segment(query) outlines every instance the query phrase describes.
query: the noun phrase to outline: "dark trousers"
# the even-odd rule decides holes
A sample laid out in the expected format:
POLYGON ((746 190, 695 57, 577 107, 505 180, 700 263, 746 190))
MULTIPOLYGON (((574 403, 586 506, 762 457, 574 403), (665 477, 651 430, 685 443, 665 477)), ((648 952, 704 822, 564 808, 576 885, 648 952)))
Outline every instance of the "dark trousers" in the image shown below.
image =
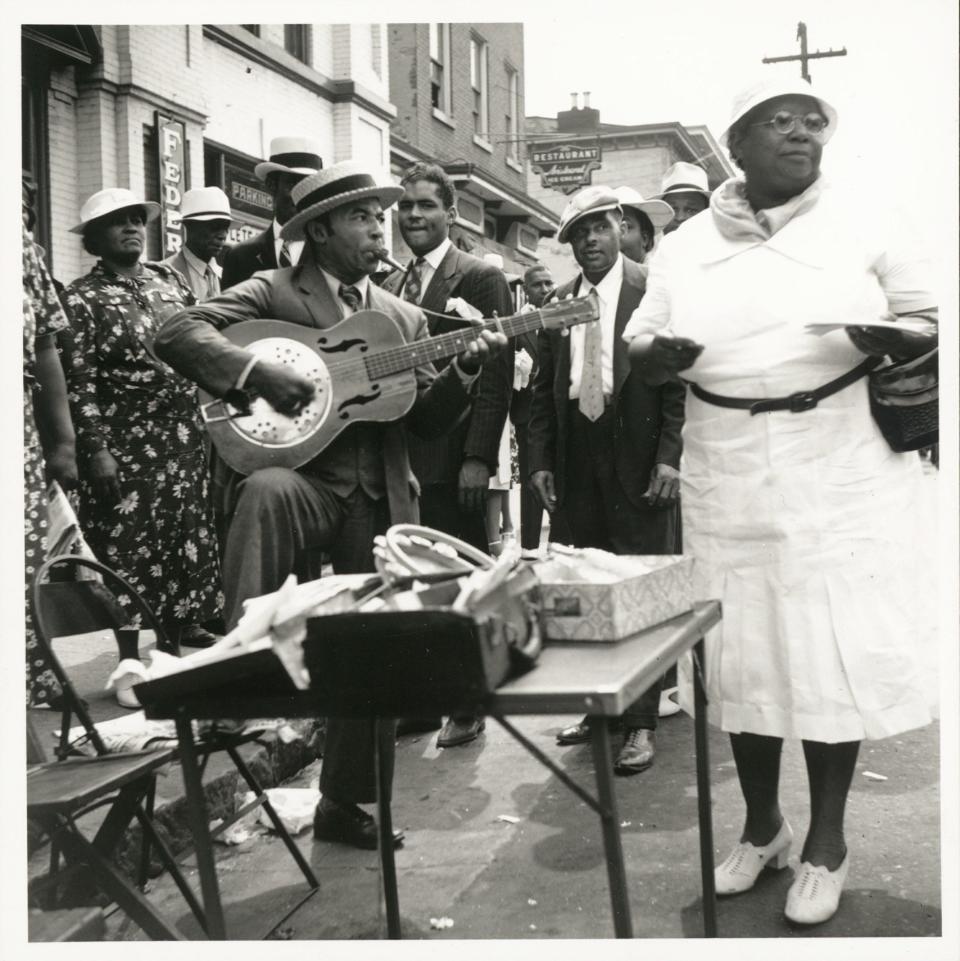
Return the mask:
POLYGON ((485 523, 485 515, 482 511, 468 512, 461 510, 458 498, 458 487, 456 482, 423 485, 419 501, 421 523, 426 526, 453 536, 486 553, 488 552, 488 542, 485 523))
MULTIPOLYGON (((593 423, 580 413, 575 401, 570 404, 564 497, 551 528, 552 539, 579 547, 594 547, 618 554, 668 554, 677 552, 679 545, 679 513, 676 507, 663 510, 644 510, 637 507, 628 498, 615 469, 613 435, 615 412, 612 405, 593 423)), ((661 677, 623 713, 624 726, 656 730, 660 693, 663 685, 661 677)))
POLYGON ((542 528, 543 508, 529 481, 529 443, 526 423, 514 425, 518 451, 518 468, 521 481, 520 508, 521 547, 526 550, 535 550, 539 547, 542 528))
MULTIPOLYGON (((345 499, 299 473, 281 467, 256 471, 241 483, 225 546, 223 572, 228 630, 233 628, 241 616, 243 600, 277 590, 291 572, 303 580, 319 578, 322 553, 329 553, 336 574, 373 572, 372 539, 387 529, 390 517, 386 497, 375 501, 358 488, 345 499)), ((377 800, 373 747, 374 727, 373 718, 329 718, 327 724, 320 790, 326 796, 337 802, 368 803, 377 800)), ((392 779, 393 754, 388 762, 392 779)))

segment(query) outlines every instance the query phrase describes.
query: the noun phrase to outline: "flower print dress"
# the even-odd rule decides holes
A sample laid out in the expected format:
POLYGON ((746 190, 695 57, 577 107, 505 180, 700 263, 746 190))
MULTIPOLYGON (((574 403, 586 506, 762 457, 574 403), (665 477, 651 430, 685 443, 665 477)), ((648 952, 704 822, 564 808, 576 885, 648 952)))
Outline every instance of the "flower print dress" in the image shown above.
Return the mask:
POLYGON ((32 237, 24 226, 22 239, 23 251, 23 379, 24 401, 24 508, 26 611, 26 659, 28 702, 36 706, 60 695, 60 687, 36 641, 29 612, 29 588, 34 575, 45 559, 45 543, 47 527, 47 503, 43 453, 33 413, 33 391, 37 385, 35 339, 56 333, 68 327, 68 322, 44 263, 37 253, 32 237))
POLYGON ((209 485, 196 387, 152 355, 152 339, 169 315, 195 302, 191 291, 177 272, 161 264, 143 263, 138 277, 120 276, 99 262, 90 273, 70 284, 65 294, 74 334, 74 349, 68 385, 76 433, 80 487, 80 521, 91 548, 100 560, 126 577, 138 588, 164 624, 196 624, 219 615, 223 602, 217 544, 210 506, 209 485), (118 464, 121 500, 105 505, 96 495, 90 481, 91 457, 106 447, 118 464))

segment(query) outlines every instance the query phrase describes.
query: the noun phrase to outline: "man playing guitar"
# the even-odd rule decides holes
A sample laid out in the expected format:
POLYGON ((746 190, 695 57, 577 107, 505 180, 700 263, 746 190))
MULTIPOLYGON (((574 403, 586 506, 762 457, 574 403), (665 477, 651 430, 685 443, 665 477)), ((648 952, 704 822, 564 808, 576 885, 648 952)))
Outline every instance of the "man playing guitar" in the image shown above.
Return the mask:
MULTIPOLYGON (((227 629, 236 625, 245 599, 277 590, 292 571, 302 580, 319 578, 321 554, 329 553, 336 574, 373 571, 372 540, 391 524, 417 521, 417 486, 408 461, 406 429, 427 437, 444 434, 469 406, 470 390, 483 362, 506 347, 505 335, 483 330, 439 376, 429 362, 416 369, 416 397, 407 415, 391 423, 350 422, 321 453, 298 469, 274 466, 255 470, 245 477, 232 473, 218 488, 229 523, 223 563, 227 629)), ((291 192, 298 211, 283 227, 284 239, 307 241, 299 266, 261 272, 205 303, 180 312, 166 323, 154 341, 157 355, 210 394, 244 406, 243 392, 253 393, 281 413, 295 417, 308 407, 315 394, 314 381, 287 365, 265 359, 231 342, 219 331, 241 321, 271 318, 320 329, 330 328, 367 307, 390 317, 408 343, 427 338, 427 321, 420 309, 369 283, 383 254, 383 212, 404 192, 385 176, 349 160, 306 177, 291 192)), ((356 805, 375 801, 372 720, 329 718, 314 835, 364 848, 376 848, 376 831, 372 817, 356 805)))

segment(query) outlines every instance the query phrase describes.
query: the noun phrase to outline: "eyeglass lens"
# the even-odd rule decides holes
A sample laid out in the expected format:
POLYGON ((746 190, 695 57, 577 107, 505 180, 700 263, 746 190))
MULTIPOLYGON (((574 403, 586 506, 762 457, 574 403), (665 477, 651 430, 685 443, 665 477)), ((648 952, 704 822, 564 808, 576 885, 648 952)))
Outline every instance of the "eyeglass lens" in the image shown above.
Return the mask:
POLYGON ((826 119, 817 113, 810 113, 804 116, 793 115, 785 111, 778 111, 772 119, 771 124, 778 133, 787 134, 793 132, 798 121, 809 134, 819 134, 823 132, 827 124, 826 119))

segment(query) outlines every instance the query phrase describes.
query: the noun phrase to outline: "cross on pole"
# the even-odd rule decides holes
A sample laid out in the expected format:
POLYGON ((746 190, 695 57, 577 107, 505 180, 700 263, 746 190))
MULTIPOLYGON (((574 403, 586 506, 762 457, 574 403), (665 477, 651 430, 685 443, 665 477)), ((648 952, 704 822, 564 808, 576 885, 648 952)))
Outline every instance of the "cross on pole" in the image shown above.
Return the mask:
POLYGON ((846 56, 847 52, 845 46, 838 51, 834 51, 832 47, 827 51, 815 51, 809 54, 807 44, 807 25, 803 22, 799 22, 797 26, 797 33, 796 38, 800 43, 801 54, 776 57, 766 57, 761 60, 765 64, 800 60, 801 66, 801 74, 804 80, 811 83, 811 78, 808 68, 808 62, 813 59, 832 57, 846 56))

